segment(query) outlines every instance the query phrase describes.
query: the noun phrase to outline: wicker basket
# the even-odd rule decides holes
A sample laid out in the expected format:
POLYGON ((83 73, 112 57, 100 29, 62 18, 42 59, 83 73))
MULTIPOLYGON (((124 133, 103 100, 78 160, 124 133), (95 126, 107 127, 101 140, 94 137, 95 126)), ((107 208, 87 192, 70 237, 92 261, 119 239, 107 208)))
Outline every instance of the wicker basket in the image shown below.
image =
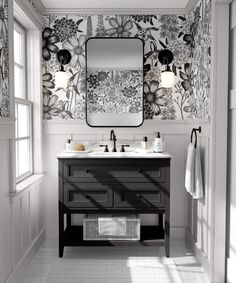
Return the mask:
POLYGON ((111 215, 88 215, 90 214, 84 216, 83 223, 83 239, 86 240, 120 240, 122 241, 127 240, 132 241, 140 240, 140 219, 139 215, 113 216, 111 215))

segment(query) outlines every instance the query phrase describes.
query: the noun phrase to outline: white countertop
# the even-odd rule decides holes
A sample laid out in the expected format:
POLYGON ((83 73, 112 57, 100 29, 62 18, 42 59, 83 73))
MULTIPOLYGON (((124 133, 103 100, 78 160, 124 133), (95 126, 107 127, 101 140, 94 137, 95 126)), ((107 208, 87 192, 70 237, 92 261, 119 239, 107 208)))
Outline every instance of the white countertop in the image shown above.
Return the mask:
POLYGON ((165 152, 161 153, 155 153, 150 151, 144 152, 141 151, 137 152, 134 151, 130 152, 131 151, 123 152, 105 152, 97 151, 83 152, 79 152, 73 151, 75 152, 68 152, 64 151, 55 157, 60 158, 158 158, 163 159, 168 158, 172 158, 172 157, 169 153, 165 152))

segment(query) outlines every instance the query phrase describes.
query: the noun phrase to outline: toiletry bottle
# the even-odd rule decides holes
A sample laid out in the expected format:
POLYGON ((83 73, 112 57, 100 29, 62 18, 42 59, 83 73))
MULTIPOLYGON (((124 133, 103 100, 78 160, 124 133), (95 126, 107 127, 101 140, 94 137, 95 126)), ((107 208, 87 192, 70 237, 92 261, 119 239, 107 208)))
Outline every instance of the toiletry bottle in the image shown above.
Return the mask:
POLYGON ((143 150, 146 150, 147 148, 147 137, 145 137, 147 136, 143 137, 143 141, 141 142, 141 146, 143 150))
POLYGON ((71 141, 72 140, 68 139, 66 145, 66 151, 71 151, 71 141))
POLYGON ((153 151, 156 152, 163 152, 163 144, 162 139, 160 135, 160 131, 159 133, 158 131, 154 142, 154 147, 153 151))
POLYGON ((73 141, 73 136, 71 133, 70 146, 71 144, 71 149, 69 150, 74 151, 75 147, 74 140, 73 141))

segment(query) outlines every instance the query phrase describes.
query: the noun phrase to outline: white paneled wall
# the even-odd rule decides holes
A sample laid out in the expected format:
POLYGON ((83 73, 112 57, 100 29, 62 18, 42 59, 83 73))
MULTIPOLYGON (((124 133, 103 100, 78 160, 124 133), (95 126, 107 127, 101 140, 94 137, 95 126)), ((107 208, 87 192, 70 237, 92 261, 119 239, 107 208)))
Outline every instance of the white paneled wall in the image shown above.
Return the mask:
MULTIPOLYGON (((10 195, 11 187, 11 178, 10 143, 10 139, 12 136, 12 131, 8 130, 5 134, 5 139, 2 132, 0 138, 0 156, 1 160, 0 165, 0 283, 9 282, 9 283, 14 282, 14 275, 17 269, 20 268, 25 259, 29 256, 44 239, 44 188, 42 178, 38 179, 38 181, 27 187, 24 191, 10 195)), ((9 129, 14 129, 11 122, 8 126, 9 129)), ((2 125, 0 123, 0 130, 2 129, 2 125)))
POLYGON ((41 235, 44 231, 44 189, 43 184, 41 180, 32 185, 22 192, 13 197, 11 197, 12 201, 12 226, 13 264, 13 268, 15 268, 19 262, 25 255, 34 243, 41 235))
POLYGON ((228 144, 229 148, 228 153, 228 198, 227 213, 228 227, 227 258, 227 282, 231 283, 235 282, 236 274, 235 265, 236 267, 236 227, 235 223, 236 215, 236 179, 235 175, 236 169, 236 146, 235 148, 236 140, 236 76, 236 1, 234 0, 231 6, 231 13, 230 36, 230 65, 229 72, 230 76, 229 83, 229 91, 230 89, 229 98, 230 103, 229 106, 229 127, 228 144))
MULTIPOLYGON (((1 274, 0 281, 2 283, 7 278, 10 273, 12 269, 11 256, 12 252, 11 237, 11 228, 12 230, 11 221, 11 208, 9 196, 10 188, 10 168, 9 145, 9 139, 0 139, 0 156, 1 160, 0 165, 0 276, 1 274)), ((1 126, 0 129, 1 131, 1 126)))
MULTIPOLYGON (((166 151, 172 155, 171 168, 171 211, 170 215, 171 223, 171 238, 184 238, 188 219, 187 200, 187 194, 184 187, 186 153, 193 125, 191 121, 145 121, 141 127, 137 128, 116 128, 114 129, 117 136, 118 142, 126 141, 130 144, 134 143, 138 145, 143 136, 148 136, 150 147, 154 139, 154 132, 160 131, 164 138, 166 151)), ((44 125, 44 167, 47 174, 45 183, 46 203, 46 237, 53 239, 58 238, 58 208, 57 204, 58 196, 58 171, 56 155, 64 150, 66 141, 73 133, 73 138, 78 141, 91 144, 96 143, 103 143, 108 141, 111 128, 91 128, 86 125, 84 121, 47 121, 44 125)), ((203 160, 207 154, 208 156, 207 140, 201 139, 202 156, 203 160)), ((209 131, 207 121, 200 121, 196 126, 203 125, 203 131, 209 131)), ((155 221, 155 217, 150 218, 146 216, 143 216, 144 223, 149 223, 155 221)), ((205 166, 206 176, 207 179, 207 166, 205 166)))
POLYGON ((212 246, 211 248, 212 243, 211 239, 212 231, 212 219, 211 214, 212 202, 211 204, 212 196, 212 188, 209 187, 209 162, 210 164, 209 155, 209 132, 206 127, 203 131, 198 141, 201 152, 201 159, 202 169, 204 188, 204 198, 200 200, 194 200, 189 194, 187 198, 188 216, 186 234, 187 238, 191 241, 192 246, 195 251, 198 258, 203 265, 209 275, 212 246))

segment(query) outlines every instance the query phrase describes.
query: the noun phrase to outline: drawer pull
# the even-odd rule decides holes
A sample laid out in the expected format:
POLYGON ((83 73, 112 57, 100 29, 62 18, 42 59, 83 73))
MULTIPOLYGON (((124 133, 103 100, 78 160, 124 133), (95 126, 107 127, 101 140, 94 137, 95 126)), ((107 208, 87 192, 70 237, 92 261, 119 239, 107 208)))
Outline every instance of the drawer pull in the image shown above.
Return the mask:
POLYGON ((141 199, 143 199, 143 196, 141 195, 137 196, 141 199))
POLYGON ((139 173, 143 173, 143 170, 141 169, 139 169, 139 173))
POLYGON ((85 169, 85 173, 89 173, 90 171, 87 169, 85 169))
POLYGON ((89 199, 91 197, 87 194, 84 195, 86 199, 89 199))

